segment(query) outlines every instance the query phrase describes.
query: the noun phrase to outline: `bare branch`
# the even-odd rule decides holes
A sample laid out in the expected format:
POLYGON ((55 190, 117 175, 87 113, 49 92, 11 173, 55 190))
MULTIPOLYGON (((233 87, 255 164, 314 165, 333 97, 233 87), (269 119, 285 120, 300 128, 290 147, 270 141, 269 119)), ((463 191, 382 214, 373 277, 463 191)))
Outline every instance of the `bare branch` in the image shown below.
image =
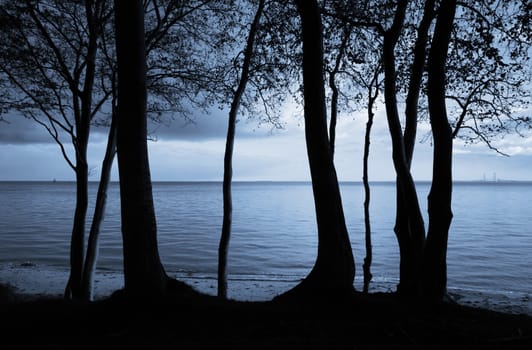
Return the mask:
POLYGON ((76 171, 76 167, 74 163, 70 158, 67 153, 64 145, 60 138, 58 131, 56 128, 54 122, 48 125, 42 121, 30 111, 25 113, 27 113, 31 119, 40 125, 44 127, 54 140, 59 147, 63 156, 67 163, 72 169, 72 170, 76 171))
POLYGON ((27 1, 28 7, 28 11, 30 16, 34 21, 38 29, 53 52, 57 61, 61 68, 61 72, 63 76, 68 83, 72 91, 80 93, 79 92, 76 82, 70 73, 64 58, 61 52, 51 37, 50 34, 37 15, 39 11, 27 1))

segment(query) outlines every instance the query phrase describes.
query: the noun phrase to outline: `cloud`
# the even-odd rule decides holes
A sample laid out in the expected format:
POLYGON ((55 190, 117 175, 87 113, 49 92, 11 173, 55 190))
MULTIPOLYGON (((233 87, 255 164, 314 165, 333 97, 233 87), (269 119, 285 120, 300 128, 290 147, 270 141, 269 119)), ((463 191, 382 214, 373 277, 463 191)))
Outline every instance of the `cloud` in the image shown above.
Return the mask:
MULTIPOLYGON (((148 121, 148 131, 151 138, 162 141, 177 140, 199 141, 218 139, 226 139, 228 112, 216 110, 210 113, 197 113, 190 122, 180 118, 164 118, 164 122, 156 123, 152 121, 148 121)), ((12 114, 4 117, 5 121, 0 122, 0 144, 42 144, 55 143, 55 141, 43 126, 34 121, 19 115, 12 114)), ((237 138, 247 138, 264 137, 283 130, 273 130, 273 125, 261 124, 254 119, 237 121, 237 138)), ((92 126, 90 131, 91 135, 91 142, 103 142, 107 140, 108 132, 108 127, 102 126, 92 126)), ((63 132, 60 138, 65 145, 71 143, 70 136, 63 132)))
POLYGON ((509 147, 505 147, 503 148, 503 152, 511 156, 520 155, 532 155, 532 146, 527 147, 519 146, 513 146, 509 147))
MULTIPOLYGON (((217 139, 225 139, 228 125, 228 111, 216 109, 208 112, 203 112, 195 114, 190 120, 186 120, 179 117, 173 118, 166 116, 163 121, 158 123, 151 121, 148 124, 148 129, 150 136, 158 140, 192 140, 199 141, 217 139)), ((281 130, 277 130, 272 124, 260 122, 257 118, 246 118, 239 117, 236 126, 236 138, 247 138, 266 137, 273 133, 284 132, 281 130)), ((281 116, 283 123, 287 124, 289 116, 281 116)))
POLYGON ((166 117, 163 122, 157 123, 150 120, 148 124, 148 131, 151 137, 161 141, 176 140, 203 140, 224 137, 227 122, 221 113, 215 113, 209 114, 199 113, 193 117, 191 121, 184 120, 180 118, 173 119, 166 117))
MULTIPOLYGON (((149 126, 157 141, 148 143, 152 177, 153 181, 222 181, 223 162, 227 124, 227 111, 215 110, 208 114, 199 112, 194 118, 195 123, 189 124, 180 119, 165 124, 149 126)), ((282 121, 286 127, 281 130, 272 130, 270 125, 260 124, 255 120, 242 120, 237 125, 233 163, 233 180, 309 180, 309 169, 305 143, 304 124, 299 107, 288 107, 283 112, 282 121)), ((5 165, 0 173, 0 180, 74 180, 74 174, 64 160, 58 147, 44 129, 30 120, 11 116, 8 123, 0 123, 0 161, 5 165)), ((509 135, 493 143, 512 156, 504 158, 482 144, 464 146, 459 140, 455 140, 453 172, 456 180, 479 180, 485 174, 497 173, 498 178, 532 180, 532 137, 520 137, 516 135, 509 135)), ((363 111, 340 116, 337 131, 335 162, 338 176, 341 181, 360 181, 362 177, 362 158, 367 114, 363 111)), ((391 154, 391 142, 384 110, 380 108, 376 114, 372 131, 369 171, 370 180, 395 180, 395 175, 391 154)), ((104 127, 92 127, 88 158, 92 174, 91 180, 98 179, 105 148, 108 129, 104 127)), ((412 168, 415 180, 429 180, 432 176, 432 147, 430 142, 416 144, 412 168)), ((73 155, 69 138, 64 138, 68 154, 73 155)), ((113 180, 117 180, 116 164, 113 173, 113 180)), ((420 128, 419 137, 424 132, 420 128)))
POLYGON ((526 135, 520 136, 515 134, 509 135, 502 139, 495 142, 494 146, 500 149, 502 152, 512 156, 515 155, 532 155, 532 131, 526 135))
MULTIPOLYGON (((490 145, 494 148, 507 155, 513 156, 518 155, 532 155, 532 130, 526 134, 521 135, 515 134, 504 135, 499 138, 490 141, 490 145)), ((479 142, 472 144, 466 144, 463 140, 455 139, 454 142, 454 150, 455 154, 488 155, 496 153, 495 149, 490 149, 487 144, 483 142, 479 142)))
POLYGON ((6 122, 0 122, 0 144, 24 144, 35 143, 39 144, 55 142, 45 129, 34 121, 19 115, 13 115, 4 116, 6 122))

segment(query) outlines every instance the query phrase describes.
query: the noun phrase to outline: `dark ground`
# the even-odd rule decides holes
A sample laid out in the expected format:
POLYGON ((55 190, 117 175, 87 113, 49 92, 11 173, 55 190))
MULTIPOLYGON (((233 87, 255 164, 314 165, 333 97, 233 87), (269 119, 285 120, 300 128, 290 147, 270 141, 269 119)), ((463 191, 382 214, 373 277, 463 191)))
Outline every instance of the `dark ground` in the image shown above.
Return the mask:
POLYGON ((196 349, 200 348, 257 349, 492 349, 532 349, 532 317, 499 313, 447 303, 439 304, 417 303, 415 307, 399 301, 394 294, 353 295, 347 299, 322 302, 249 302, 221 301, 216 298, 202 295, 171 297, 148 303, 130 302, 119 295, 103 300, 86 304, 54 299, 23 300, 5 288, 0 288, 0 318, 3 324, 0 328, 0 349, 32 348, 37 349, 119 348, 132 347, 142 349, 196 349))

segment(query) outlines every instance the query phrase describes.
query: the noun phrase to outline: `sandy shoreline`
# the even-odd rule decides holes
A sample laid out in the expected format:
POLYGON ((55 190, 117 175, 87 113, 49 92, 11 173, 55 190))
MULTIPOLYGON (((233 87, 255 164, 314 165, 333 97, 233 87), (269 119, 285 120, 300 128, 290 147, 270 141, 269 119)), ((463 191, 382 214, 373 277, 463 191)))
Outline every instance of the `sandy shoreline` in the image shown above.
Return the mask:
MULTIPOLYGON (((0 267, 0 283, 9 285, 15 288, 16 292, 28 296, 62 296, 68 277, 68 270, 42 268, 32 265, 5 265, 0 267)), ((238 277, 228 279, 228 297, 235 300, 250 301, 263 301, 270 300, 277 295, 297 284, 298 280, 279 280, 238 277)), ((123 273, 114 271, 98 271, 95 276, 95 288, 94 293, 95 299, 105 298, 123 287, 123 273)), ((183 281, 197 290, 206 294, 215 295, 217 291, 217 282, 214 277, 204 276, 193 276, 189 274, 169 273, 169 275, 183 281)))
MULTIPOLYGON (((29 264, 30 265, 2 264, 0 268, 0 283, 12 286, 17 293, 28 296, 62 296, 68 276, 68 270, 45 268, 29 264)), ((516 314, 527 314, 532 316, 532 300, 527 293, 519 295, 514 293, 498 294, 485 292, 455 289, 450 288, 449 294, 460 304, 516 314)), ((296 285, 298 280, 259 278, 255 276, 238 276, 228 279, 228 297, 233 300, 252 301, 267 301, 296 285)), ((95 289, 94 293, 95 299, 105 298, 117 290, 123 287, 123 276, 121 272, 111 271, 98 271, 95 277, 95 289)), ((168 273, 172 276, 186 283, 201 292, 215 296, 217 288, 217 281, 213 276, 195 275, 180 273, 168 273)), ((381 291, 385 290, 384 286, 377 287, 381 291)))

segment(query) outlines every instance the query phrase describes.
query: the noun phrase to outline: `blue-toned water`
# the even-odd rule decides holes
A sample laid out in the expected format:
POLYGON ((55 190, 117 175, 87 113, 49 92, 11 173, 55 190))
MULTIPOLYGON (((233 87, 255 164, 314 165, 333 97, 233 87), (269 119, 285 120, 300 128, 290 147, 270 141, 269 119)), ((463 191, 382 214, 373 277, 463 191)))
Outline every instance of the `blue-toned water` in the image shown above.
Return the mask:
MULTIPOLYGON (((486 291, 528 298, 532 289, 532 183, 468 183, 455 183, 453 195, 454 216, 449 237, 448 254, 448 288, 482 292, 486 291)), ((304 277, 312 268, 316 253, 317 239, 312 191, 309 183, 250 182, 233 184, 234 217, 228 269, 231 276, 247 275, 259 278, 288 279, 304 277)), ((12 263, 17 264, 29 263, 50 268, 68 268, 69 244, 75 197, 75 184, 58 182, 0 182, 0 264, 12 263)), ((216 276, 217 253, 222 217, 221 183, 207 182, 186 183, 154 183, 153 190, 157 219, 160 256, 167 271, 202 276, 216 276)), ((394 287, 398 279, 398 249, 393 230, 395 211, 395 185, 391 183, 373 183, 372 187, 371 216, 373 235, 373 261, 372 271, 376 282, 394 287)), ((98 268, 113 271, 122 269, 119 193, 118 183, 110 186, 106 216, 102 228, 98 268)), ((362 267, 364 248, 363 188, 361 183, 342 183, 341 188, 345 214, 357 265, 356 287, 361 289, 362 267)), ((429 183, 419 183, 418 188, 419 198, 425 213, 429 183)), ((90 203, 94 203, 97 184, 90 184, 90 203)))

